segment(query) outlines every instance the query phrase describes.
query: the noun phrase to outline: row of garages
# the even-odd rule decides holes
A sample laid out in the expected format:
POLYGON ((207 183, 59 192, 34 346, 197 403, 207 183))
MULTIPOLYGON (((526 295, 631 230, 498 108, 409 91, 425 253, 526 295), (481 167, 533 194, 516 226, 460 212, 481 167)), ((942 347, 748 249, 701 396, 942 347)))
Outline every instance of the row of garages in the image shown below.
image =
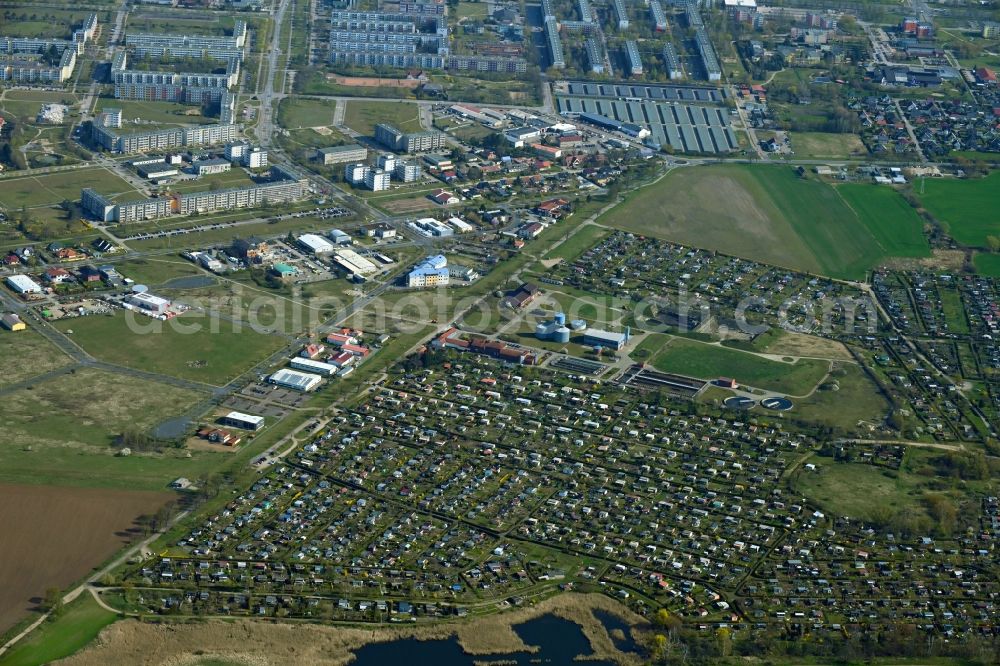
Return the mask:
POLYGON ((660 101, 713 103, 723 103, 726 98, 726 92, 722 88, 670 85, 638 85, 619 83, 596 83, 575 81, 567 83, 568 95, 576 97, 594 97, 606 99, 625 98, 646 99, 660 101))
POLYGON ((738 141, 730 126, 728 111, 723 107, 698 106, 685 104, 665 104, 652 101, 630 101, 568 97, 557 97, 559 113, 596 113, 627 123, 631 123, 650 128, 650 140, 663 146, 671 146, 675 151, 703 153, 724 153, 738 150, 738 141))

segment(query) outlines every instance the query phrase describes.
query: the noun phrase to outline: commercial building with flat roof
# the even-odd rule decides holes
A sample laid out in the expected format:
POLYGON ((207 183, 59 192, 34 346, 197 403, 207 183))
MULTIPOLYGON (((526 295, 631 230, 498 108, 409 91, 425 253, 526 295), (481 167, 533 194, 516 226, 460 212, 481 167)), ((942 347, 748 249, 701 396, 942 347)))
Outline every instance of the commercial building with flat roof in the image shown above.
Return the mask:
POLYGON ((587 328, 584 334, 584 344, 618 350, 622 349, 631 337, 628 328, 624 333, 620 333, 602 330, 603 329, 587 328))
POLYGON ((358 144, 349 144, 345 145, 317 149, 317 157, 324 165, 328 165, 349 162, 362 162, 367 159, 368 153, 366 148, 358 144))
POLYGON ((260 416, 247 414, 235 411, 232 411, 218 419, 219 424, 251 431, 256 431, 263 427, 265 421, 264 417, 260 416))
POLYGON ((378 272, 379 268, 376 264, 359 254, 353 250, 345 248, 341 248, 334 251, 332 259, 336 263, 347 272, 358 275, 365 275, 378 272))
POLYGON ((6 281, 7 285, 17 293, 22 295, 26 294, 41 293, 43 290, 41 286, 27 275, 19 274, 7 276, 6 281))
POLYGON ((270 376, 269 381, 276 385, 298 391, 307 392, 314 390, 322 383, 322 377, 319 375, 288 369, 281 369, 270 376))
POLYGON ((331 252, 335 249, 333 244, 317 234, 303 234, 295 240, 305 250, 313 254, 322 254, 331 252))
POLYGON ((308 358, 298 357, 293 357, 290 361, 291 368, 317 374, 327 377, 331 377, 336 374, 339 369, 337 366, 308 358))

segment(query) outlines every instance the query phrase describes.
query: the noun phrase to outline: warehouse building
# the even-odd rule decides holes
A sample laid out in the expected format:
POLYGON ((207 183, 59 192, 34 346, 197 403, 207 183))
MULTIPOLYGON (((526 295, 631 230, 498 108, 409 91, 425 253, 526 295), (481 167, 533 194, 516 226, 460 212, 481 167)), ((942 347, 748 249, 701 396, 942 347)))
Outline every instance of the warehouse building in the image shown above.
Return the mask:
POLYGON ((26 275, 21 274, 17 274, 6 277, 6 283, 12 290, 21 295, 34 294, 42 293, 43 289, 39 284, 26 275))
POLYGON ((27 327, 25 323, 17 314, 11 313, 7 313, 0 316, 0 324, 9 331, 21 331, 26 330, 27 327))
POLYGON ((622 349, 627 343, 630 337, 630 329, 626 328, 624 333, 611 332, 600 329, 588 328, 584 333, 584 344, 596 347, 600 347, 618 350, 622 349))
POLYGON ((296 239, 298 245, 307 251, 315 255, 331 253, 335 248, 332 244, 322 237, 316 234, 303 234, 296 239))
POLYGON ((265 420, 263 416, 251 415, 235 411, 231 411, 218 419, 218 424, 256 432, 264 426, 265 420))
POLYGON ((357 275, 365 275, 377 272, 379 271, 379 266, 351 249, 342 248, 336 250, 332 258, 335 263, 349 273, 357 275))
POLYGON ((126 302, 144 311, 156 314, 165 314, 170 306, 170 300, 156 296, 147 292, 138 292, 127 295, 126 302))
POLYGON ((287 369, 281 369, 270 376, 270 382, 281 387, 303 392, 309 392, 320 386, 323 380, 321 376, 314 374, 287 369))
POLYGON ((331 377, 335 375, 339 369, 337 366, 308 358, 294 357, 290 361, 291 367, 297 370, 305 371, 311 373, 315 373, 321 376, 327 377, 331 377))

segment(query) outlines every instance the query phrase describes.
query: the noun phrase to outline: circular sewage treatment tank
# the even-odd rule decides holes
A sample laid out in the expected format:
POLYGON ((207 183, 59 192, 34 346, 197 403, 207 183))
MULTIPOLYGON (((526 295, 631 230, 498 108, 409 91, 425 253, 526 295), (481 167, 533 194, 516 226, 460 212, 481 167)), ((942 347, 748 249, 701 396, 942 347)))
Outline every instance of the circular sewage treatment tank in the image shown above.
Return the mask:
POLYGON ((752 408, 756 405, 755 401, 749 398, 741 396, 734 396, 726 399, 724 402, 725 407, 732 409, 747 410, 752 408))
POLYGON ((793 406, 792 401, 787 398, 781 397, 773 397, 771 398, 767 398, 761 401, 761 405, 766 408, 777 411, 789 411, 793 406))

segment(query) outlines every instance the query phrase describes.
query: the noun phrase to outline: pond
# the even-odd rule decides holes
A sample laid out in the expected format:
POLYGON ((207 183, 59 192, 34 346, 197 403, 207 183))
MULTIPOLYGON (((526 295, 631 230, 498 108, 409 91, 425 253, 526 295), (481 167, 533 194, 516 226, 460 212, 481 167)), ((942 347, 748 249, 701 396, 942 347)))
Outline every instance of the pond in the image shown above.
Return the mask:
MULTIPOLYGON (((472 666, 476 663, 495 661, 522 666, 533 664, 550 664, 554 666, 578 666, 581 662, 573 660, 576 656, 593 654, 580 626, 570 621, 549 614, 513 627, 514 631, 529 645, 539 646, 540 652, 485 655, 469 655, 464 653, 456 639, 422 641, 411 639, 368 645, 357 650, 352 666, 383 666, 387 664, 433 664, 437 666, 472 666)), ((614 666, 611 662, 586 660, 587 666, 614 666)))

